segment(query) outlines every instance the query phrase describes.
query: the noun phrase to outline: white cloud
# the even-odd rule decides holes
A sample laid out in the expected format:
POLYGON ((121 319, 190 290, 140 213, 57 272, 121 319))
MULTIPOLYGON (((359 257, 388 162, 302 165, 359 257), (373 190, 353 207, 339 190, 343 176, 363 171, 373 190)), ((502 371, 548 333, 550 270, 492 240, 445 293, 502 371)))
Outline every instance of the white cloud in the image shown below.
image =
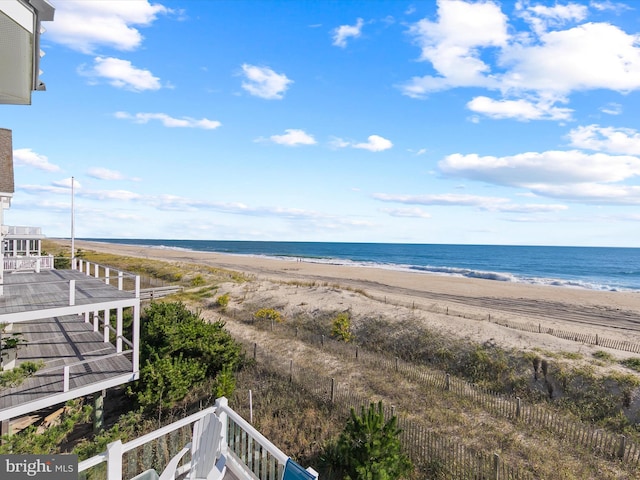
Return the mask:
POLYGON ((590 204, 611 205, 640 205, 640 186, 618 185, 591 183, 580 183, 578 184, 557 185, 543 184, 530 186, 531 190, 538 195, 562 199, 590 204))
POLYGON ((495 184, 524 187, 541 184, 556 185, 584 183, 588 182, 607 183, 619 182, 640 175, 640 159, 632 156, 614 156, 601 153, 587 154, 578 150, 563 151, 530 152, 502 157, 455 154, 449 155, 437 165, 444 174, 495 184))
POLYGON ((512 118, 520 121, 539 120, 570 120, 573 109, 556 107, 548 102, 532 102, 524 99, 514 100, 494 100, 485 96, 477 96, 467 103, 467 108, 475 112, 483 114, 491 118, 498 119, 512 118))
POLYGON ((618 115, 622 113, 622 105, 614 102, 611 102, 600 108, 600 111, 606 114, 613 115, 618 115))
POLYGON ((409 218, 431 218, 430 214, 417 207, 415 208, 401 208, 393 209, 387 208, 381 209, 382 212, 394 217, 409 218))
POLYGON ((282 135, 272 135, 270 138, 272 142, 282 145, 290 146, 307 145, 314 145, 317 143, 313 136, 300 129, 286 129, 285 131, 286 133, 282 135))
POLYGON ((393 143, 389 140, 377 135, 370 135, 366 143, 360 143, 352 144, 352 147, 355 148, 368 150, 372 152, 377 152, 387 150, 393 147, 393 143))
POLYGON ((18 186, 19 190, 32 194, 37 195, 35 194, 49 193, 53 194, 70 195, 70 187, 71 183, 69 178, 69 186, 58 186, 54 185, 50 186, 34 185, 27 184, 18 186))
POLYGON ((567 205, 555 204, 507 204, 496 206, 490 209, 505 213, 550 213, 568 210, 567 205))
POLYGON ((363 18, 358 18, 356 24, 357 25, 342 25, 338 27, 333 30, 333 45, 344 48, 347 46, 347 38, 357 38, 361 36, 361 30, 364 23, 363 18))
POLYGON ((531 5, 527 2, 518 2, 518 12, 530 22, 531 31, 516 31, 507 25, 507 19, 496 2, 490 0, 474 3, 461 0, 439 0, 436 22, 424 18, 408 29, 421 49, 421 60, 429 62, 436 74, 413 78, 398 86, 403 94, 415 98, 423 98, 432 92, 459 87, 478 87, 501 92, 503 99, 493 100, 481 95, 469 103, 469 107, 480 113, 499 118, 566 120, 570 115, 571 109, 554 106, 558 103, 566 103, 570 94, 577 91, 604 89, 626 93, 640 88, 640 35, 627 33, 620 28, 609 23, 584 23, 567 28, 566 24, 584 21, 588 12, 586 6, 576 3, 551 6, 531 5), (495 62, 489 63, 488 58, 496 58, 495 62))
POLYGON ((79 73, 92 79, 92 81, 97 83, 97 79, 102 78, 107 79, 108 83, 115 87, 137 92, 148 90, 159 90, 161 86, 159 78, 154 76, 149 70, 139 69, 133 66, 130 61, 109 57, 95 57, 93 68, 87 69, 82 65, 78 70, 79 73))
POLYGON ((169 13, 169 9, 159 4, 150 4, 147 0, 139 1, 124 0, 114 1, 64 0, 56 3, 55 21, 47 24, 47 38, 84 53, 91 53, 98 47, 107 47, 125 51, 130 51, 139 47, 143 38, 136 26, 149 26, 157 19, 158 15, 169 13))
POLYGON ((507 18, 501 11, 498 5, 491 2, 477 3, 469 3, 457 0, 439 0, 438 5, 438 23, 423 19, 410 27, 410 32, 415 38, 421 49, 421 60, 429 61, 440 76, 415 77, 402 88, 404 94, 412 97, 421 98, 430 92, 461 86, 496 86, 495 80, 486 75, 491 68, 480 58, 480 47, 504 47, 508 41, 507 18))
POLYGON ((13 150, 14 165, 19 166, 29 166, 41 170, 52 172, 59 171, 60 167, 54 164, 50 163, 47 156, 35 152, 29 148, 24 148, 22 149, 17 149, 13 150))
POLYGON ((88 198, 101 201, 106 200, 120 200, 125 201, 140 200, 144 198, 143 195, 134 192, 123 190, 94 190, 86 191, 82 190, 78 195, 84 198, 88 198))
MULTIPOLYGON (((82 186, 80 182, 74 177, 68 177, 61 180, 52 182, 53 187, 60 187, 68 189, 70 189, 73 183, 73 185, 74 189, 78 189, 82 188, 82 186)), ((70 190, 66 190, 67 195, 69 191, 70 190)))
POLYGON ((252 95, 267 99, 282 99, 285 91, 289 88, 289 84, 293 83, 293 80, 288 79, 285 74, 278 74, 268 67, 260 67, 243 63, 242 68, 246 80, 242 82, 242 88, 252 95))
POLYGON ((570 131, 569 136, 572 146, 579 148, 619 154, 636 155, 640 155, 640 133, 635 130, 626 128, 601 127, 598 125, 591 125, 587 126, 580 126, 570 131))
POLYGON ((614 2, 607 0, 603 1, 591 1, 590 4, 591 7, 599 11, 605 11, 609 10, 614 12, 618 14, 625 12, 623 11, 633 10, 633 8, 626 4, 618 2, 614 2))
POLYGON ((345 148, 351 145, 350 142, 338 137, 332 137, 329 143, 332 148, 337 148, 335 149, 341 148, 345 148))
POLYGON ((567 30, 547 32, 541 35, 539 44, 535 45, 515 44, 501 53, 501 64, 509 69, 502 79, 502 89, 531 90, 559 96, 566 95, 573 91, 596 89, 606 89, 622 92, 634 90, 640 87, 640 35, 630 35, 613 25, 602 23, 587 23, 567 30))
POLYGON ((131 120, 136 123, 145 124, 152 120, 160 121, 162 125, 168 128, 196 128, 208 130, 216 129, 222 125, 221 122, 204 118, 200 119, 195 119, 188 117, 175 118, 163 113, 137 113, 133 115, 126 112, 117 112, 113 115, 119 119, 124 119, 131 120))
POLYGON ((93 167, 88 170, 87 174, 92 177, 102 180, 121 180, 125 178, 120 172, 100 167, 93 167))
POLYGON ((583 20, 587 17, 588 11, 588 6, 574 3, 569 3, 564 5, 557 4, 553 6, 536 5, 532 6, 528 6, 520 13, 524 19, 531 24, 533 30, 539 34, 543 33, 550 28, 562 26, 570 22, 578 22, 583 20))
POLYGON ((433 205, 456 206, 471 206, 486 207, 489 205, 495 205, 504 204, 508 202, 506 198, 478 196, 463 194, 440 194, 418 195, 400 195, 379 193, 373 194, 373 198, 381 201, 399 203, 419 205, 433 205))
POLYGON ((480 210, 507 213, 545 213, 563 211, 568 209, 566 205, 552 204, 513 204, 508 198, 478 196, 474 195, 458 194, 405 195, 399 195, 383 194, 379 193, 372 196, 379 201, 418 205, 457 206, 468 206, 475 207, 480 210))

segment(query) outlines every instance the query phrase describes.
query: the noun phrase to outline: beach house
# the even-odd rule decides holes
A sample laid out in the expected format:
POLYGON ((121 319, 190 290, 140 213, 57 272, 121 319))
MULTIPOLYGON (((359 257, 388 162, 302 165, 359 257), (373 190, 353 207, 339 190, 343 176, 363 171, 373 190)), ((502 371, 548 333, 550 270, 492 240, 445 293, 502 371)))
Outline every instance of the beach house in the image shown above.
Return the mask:
MULTIPOLYGON (((0 369, 23 373, 10 385, 0 386, 0 419, 2 434, 10 433, 18 418, 27 419, 30 414, 48 409, 60 411, 65 401, 81 397, 93 398, 95 424, 99 429, 104 403, 109 389, 137 380, 140 374, 140 277, 74 258, 74 252, 70 252, 70 269, 56 269, 52 257, 42 255, 41 242, 43 235, 39 227, 12 227, 4 225, 4 213, 10 206, 15 191, 14 180, 12 131, 0 127, 0 369)), ((223 397, 210 407, 126 443, 117 440, 109 444, 105 452, 81 462, 78 467, 80 478, 95 473, 108 480, 137 479, 251 479, 268 480, 317 478, 316 471, 302 468, 235 412, 223 397), (146 452, 161 450, 167 454, 162 458, 153 455, 149 463, 139 462, 146 452)), ((40 21, 53 21, 55 8, 45 0, 1 0, 0 8, 0 104, 29 105, 32 91, 45 90, 39 78, 39 53, 40 21)))

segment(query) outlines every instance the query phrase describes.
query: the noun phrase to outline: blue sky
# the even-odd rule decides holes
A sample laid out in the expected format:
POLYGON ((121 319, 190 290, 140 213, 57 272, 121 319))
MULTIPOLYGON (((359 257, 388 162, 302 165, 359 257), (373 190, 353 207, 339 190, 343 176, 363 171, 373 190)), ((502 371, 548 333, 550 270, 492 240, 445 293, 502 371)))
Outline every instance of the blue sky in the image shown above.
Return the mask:
POLYGON ((56 21, 43 24, 41 69, 47 92, 34 92, 31 106, 1 106, 0 125, 13 131, 16 190, 6 224, 39 226, 50 237, 70 237, 71 176, 75 178, 75 229, 76 237, 559 245, 638 246, 640 226, 640 4, 632 1, 382 1, 124 1, 53 0, 56 21))

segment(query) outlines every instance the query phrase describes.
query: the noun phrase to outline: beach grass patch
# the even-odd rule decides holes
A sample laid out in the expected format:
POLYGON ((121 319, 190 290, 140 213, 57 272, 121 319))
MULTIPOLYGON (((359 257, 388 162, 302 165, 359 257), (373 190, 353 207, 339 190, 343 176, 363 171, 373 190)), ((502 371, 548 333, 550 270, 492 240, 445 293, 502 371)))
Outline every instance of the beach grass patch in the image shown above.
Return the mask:
POLYGON ((640 358, 636 357, 632 357, 634 358, 628 358, 621 361, 620 363, 624 366, 633 370, 638 371, 640 372, 640 358))
POLYGON ((578 352, 564 352, 564 351, 559 353, 559 357, 572 360, 579 360, 583 358, 582 354, 578 352))
POLYGON ((610 353, 605 351, 600 350, 593 353, 592 356, 597 359, 605 363, 611 363, 615 361, 615 357, 611 354, 610 353))

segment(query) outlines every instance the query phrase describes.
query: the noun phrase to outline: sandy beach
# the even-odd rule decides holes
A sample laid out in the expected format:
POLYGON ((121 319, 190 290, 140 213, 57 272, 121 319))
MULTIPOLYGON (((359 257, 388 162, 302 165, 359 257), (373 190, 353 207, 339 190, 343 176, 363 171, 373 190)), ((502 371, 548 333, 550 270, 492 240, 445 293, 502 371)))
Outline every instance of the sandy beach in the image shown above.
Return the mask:
MULTIPOLYGON (((529 333, 500 326, 488 320, 499 318, 573 332, 598 334, 603 337, 640 343, 640 292, 606 292, 564 287, 542 286, 373 268, 317 263, 293 259, 289 260, 81 241, 75 241, 76 248, 166 261, 182 264, 200 264, 246 273, 253 279, 251 287, 231 283, 220 286, 220 293, 229 292, 231 299, 250 296, 253 304, 278 305, 285 315, 292 315, 301 310, 349 310, 356 320, 374 315, 401 320, 409 318, 444 332, 473 341, 494 341, 505 347, 524 349, 538 348, 553 351, 573 351, 587 354, 603 348, 565 340, 546 334, 529 333)), ((611 349, 612 354, 623 358, 633 355, 611 349)), ((68 241, 59 240, 60 245, 68 245, 68 241)))

